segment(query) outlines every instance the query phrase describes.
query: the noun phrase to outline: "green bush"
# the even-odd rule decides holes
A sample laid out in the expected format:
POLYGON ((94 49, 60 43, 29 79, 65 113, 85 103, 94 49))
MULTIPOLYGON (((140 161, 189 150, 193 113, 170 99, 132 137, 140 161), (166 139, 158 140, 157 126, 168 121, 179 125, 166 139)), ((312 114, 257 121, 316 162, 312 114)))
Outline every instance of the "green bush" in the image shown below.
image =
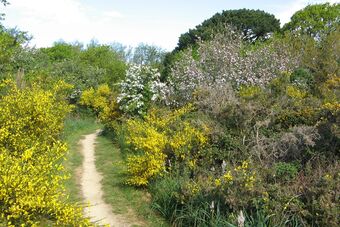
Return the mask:
POLYGON ((293 179, 297 176, 299 168, 298 167, 296 164, 290 163, 279 162, 275 164, 275 176, 280 180, 288 181, 293 179))

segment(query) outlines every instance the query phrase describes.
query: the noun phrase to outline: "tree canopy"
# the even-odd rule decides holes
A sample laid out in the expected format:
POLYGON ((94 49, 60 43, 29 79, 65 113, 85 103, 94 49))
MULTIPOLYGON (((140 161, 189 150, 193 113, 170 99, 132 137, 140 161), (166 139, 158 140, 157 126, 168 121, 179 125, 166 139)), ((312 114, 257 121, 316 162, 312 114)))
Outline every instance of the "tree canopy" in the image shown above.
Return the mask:
POLYGON ((66 43, 61 41, 62 42, 55 42, 53 46, 48 48, 41 48, 41 51, 46 54, 51 62, 57 61, 68 60, 73 58, 78 55, 79 55, 81 47, 82 46, 78 46, 66 43))
POLYGON ((15 65, 15 61, 19 51, 21 49, 21 45, 29 41, 31 37, 26 33, 28 32, 23 32, 17 29, 8 29, 4 27, 0 24, 0 79, 2 73, 15 65))
POLYGON ((340 21, 340 3, 332 4, 326 3, 324 4, 309 5, 303 9, 298 11, 291 17, 291 21, 283 26, 283 31, 291 31, 295 33, 308 35, 314 38, 320 38, 326 34, 328 34, 332 31, 336 30, 339 25, 340 21))
POLYGON ((145 44, 146 43, 141 43, 133 50, 131 62, 135 64, 146 65, 150 65, 155 66, 159 65, 162 61, 164 57, 166 52, 161 48, 157 46, 145 44))
POLYGON ((253 41, 263 38, 265 39, 271 32, 279 31, 280 27, 280 23, 278 19, 273 15, 260 10, 238 9, 240 10, 227 10, 216 14, 212 17, 206 20, 201 24, 183 34, 179 37, 179 41, 176 50, 181 50, 187 48, 187 47, 196 43, 198 39, 205 40, 210 40, 215 33, 219 32, 223 32, 227 25, 231 25, 238 29, 242 32, 246 39, 253 41))

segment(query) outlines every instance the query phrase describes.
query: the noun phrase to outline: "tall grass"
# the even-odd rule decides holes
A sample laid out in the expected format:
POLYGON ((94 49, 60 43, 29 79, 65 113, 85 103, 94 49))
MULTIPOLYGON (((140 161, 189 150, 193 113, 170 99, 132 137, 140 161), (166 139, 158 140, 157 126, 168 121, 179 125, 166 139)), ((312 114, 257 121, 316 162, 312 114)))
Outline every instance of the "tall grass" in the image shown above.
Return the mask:
POLYGON ((211 208, 211 198, 206 197, 202 194, 197 195, 195 198, 188 201, 180 197, 183 183, 185 181, 185 177, 181 176, 166 176, 162 179, 159 179, 153 182, 150 186, 150 191, 153 196, 152 199, 152 207, 168 220, 175 226, 234 226, 228 222, 225 216, 219 212, 219 209, 211 208))
MULTIPOLYGON (((185 176, 179 175, 164 176, 162 179, 157 179, 150 184, 150 192, 152 195, 152 208, 158 212, 164 217, 171 222, 173 226, 179 226, 220 227, 237 227, 237 217, 229 212, 224 203, 216 198, 200 193, 193 197, 189 198, 183 198, 182 193, 184 182, 187 180, 185 176), (214 199, 214 206, 212 206, 212 202, 214 199)), ((274 220, 275 214, 268 215, 261 210, 256 210, 252 213, 247 213, 244 209, 243 211, 245 219, 244 224, 245 227, 287 226, 297 227, 301 226, 301 222, 293 217, 286 217, 286 219, 280 221, 274 220)))

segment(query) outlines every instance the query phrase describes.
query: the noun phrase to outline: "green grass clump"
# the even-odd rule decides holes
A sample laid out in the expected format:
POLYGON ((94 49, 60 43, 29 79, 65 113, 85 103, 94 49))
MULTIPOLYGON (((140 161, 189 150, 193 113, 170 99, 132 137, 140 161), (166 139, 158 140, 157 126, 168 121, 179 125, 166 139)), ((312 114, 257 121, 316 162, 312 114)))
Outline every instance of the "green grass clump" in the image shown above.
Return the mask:
POLYGON ((150 205, 150 195, 146 190, 130 186, 125 184, 127 179, 126 170, 126 166, 123 160, 123 156, 119 149, 115 145, 112 140, 104 135, 102 135, 97 138, 96 151, 96 165, 99 171, 103 176, 102 182, 104 194, 104 200, 108 203, 112 205, 113 213, 122 214, 134 223, 137 223, 141 226, 168 226, 168 224, 153 211, 150 205))

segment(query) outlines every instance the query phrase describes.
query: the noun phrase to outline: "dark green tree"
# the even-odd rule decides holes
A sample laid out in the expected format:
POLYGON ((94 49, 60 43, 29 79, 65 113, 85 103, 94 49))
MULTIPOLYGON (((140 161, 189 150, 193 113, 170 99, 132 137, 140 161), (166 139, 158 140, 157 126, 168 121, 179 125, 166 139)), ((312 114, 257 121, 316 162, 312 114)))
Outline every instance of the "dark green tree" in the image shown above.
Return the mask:
POLYGON ((183 34, 179 37, 179 41, 176 50, 181 50, 195 44, 199 39, 204 40, 208 40, 212 38, 216 33, 224 32, 226 26, 231 25, 242 32, 246 39, 251 41, 255 41, 259 39, 266 39, 270 33, 274 32, 279 31, 280 27, 280 23, 278 19, 273 15, 260 10, 238 9, 240 10, 228 10, 221 13, 217 13, 212 17, 206 20, 201 24, 183 34))

